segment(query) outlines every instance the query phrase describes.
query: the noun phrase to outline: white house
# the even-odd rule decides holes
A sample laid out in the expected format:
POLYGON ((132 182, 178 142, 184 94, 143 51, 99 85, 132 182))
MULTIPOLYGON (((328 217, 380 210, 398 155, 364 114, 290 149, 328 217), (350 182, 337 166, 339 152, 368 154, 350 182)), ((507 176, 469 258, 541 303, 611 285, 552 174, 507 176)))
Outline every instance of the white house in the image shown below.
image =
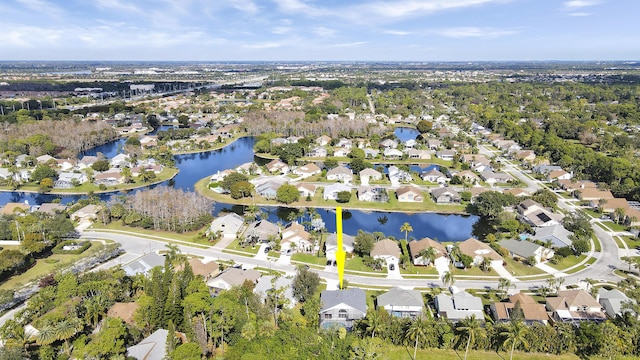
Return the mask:
POLYGON ((231 212, 217 218, 210 223, 209 231, 215 234, 220 233, 222 237, 227 238, 235 238, 237 233, 242 227, 244 223, 244 219, 239 215, 231 212))
POLYGON ((328 171, 326 175, 327 180, 336 181, 341 181, 347 183, 351 182, 353 179, 353 174, 352 170, 344 166, 340 165, 328 171))
POLYGON ((333 183, 335 184, 330 184, 324 187, 323 198, 325 200, 336 200, 337 198, 337 194, 340 192, 346 191, 351 192, 351 187, 347 185, 340 183, 333 183))

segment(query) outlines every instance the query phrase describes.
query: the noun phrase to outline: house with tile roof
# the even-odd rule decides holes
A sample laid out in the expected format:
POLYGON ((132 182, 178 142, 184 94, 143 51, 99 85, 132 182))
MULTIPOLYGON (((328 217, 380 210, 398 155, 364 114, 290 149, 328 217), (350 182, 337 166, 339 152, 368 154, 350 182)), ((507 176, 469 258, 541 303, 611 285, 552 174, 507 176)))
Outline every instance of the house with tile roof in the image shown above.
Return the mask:
POLYGON ((429 248, 434 248, 436 253, 435 262, 439 262, 441 261, 448 265, 449 261, 448 253, 443 245, 439 242, 427 237, 420 240, 409 241, 408 245, 409 251, 412 261, 413 265, 429 265, 429 260, 425 259, 421 256, 421 252, 429 248))
POLYGON ((217 291, 224 290, 228 290, 235 286, 241 286, 246 281, 248 281, 255 284, 262 275, 260 272, 252 269, 244 269, 232 267, 228 268, 217 276, 207 281, 207 285, 211 288, 217 291))
POLYGON ((490 305, 491 315, 495 322, 499 323, 500 322, 507 323, 511 321, 514 316, 521 316, 522 320, 525 324, 530 325, 537 323, 548 324, 549 316, 544 305, 538 303, 529 295, 519 293, 510 296, 508 302, 497 302, 490 305), (518 308, 521 310, 521 314, 515 314, 514 310, 518 308))
POLYGON ((553 313, 553 319, 557 321, 576 323, 582 321, 591 321, 600 322, 606 320, 606 315, 602 309, 602 305, 595 300, 590 294, 585 291, 580 289, 570 290, 558 291, 557 297, 546 297, 546 307, 548 311, 553 313))
POLYGON ((390 239, 383 239, 375 243, 370 253, 370 256, 375 259, 380 259, 384 260, 387 265, 393 264, 397 266, 401 256, 401 253, 398 244, 398 242, 390 239))

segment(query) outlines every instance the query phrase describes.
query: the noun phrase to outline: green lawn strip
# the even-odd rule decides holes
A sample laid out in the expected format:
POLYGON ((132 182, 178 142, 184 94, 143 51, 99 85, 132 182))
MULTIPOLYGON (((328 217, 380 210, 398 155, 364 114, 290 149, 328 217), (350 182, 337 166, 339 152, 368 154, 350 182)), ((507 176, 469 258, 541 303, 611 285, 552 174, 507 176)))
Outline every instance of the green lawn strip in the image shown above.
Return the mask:
POLYGON ((640 239, 636 237, 624 236, 620 238, 624 241, 629 249, 634 249, 640 246, 640 239))
POLYGON ((509 257, 505 258, 506 265, 507 264, 505 268, 511 273, 515 276, 527 276, 546 275, 547 273, 540 269, 534 266, 531 266, 524 264, 509 257))
POLYGON ((613 231, 620 232, 628 231, 629 229, 629 227, 625 225, 619 224, 612 221, 604 221, 603 223, 613 231))
POLYGON ((571 274, 576 273, 584 269, 589 265, 594 264, 597 259, 594 257, 590 257, 586 262, 586 263, 581 266, 577 266, 574 268, 568 269, 563 271, 564 273, 571 274))
POLYGON ((405 269, 401 268, 400 266, 400 271, 402 275, 438 275, 437 269, 433 266, 418 266, 410 265, 405 269))
MULTIPOLYGON (((624 244, 626 243, 623 239, 623 237, 617 236, 612 236, 613 240, 615 241, 617 246, 619 249, 623 249, 625 248, 624 244)), ((627 246, 628 248, 628 245, 627 246)))
POLYGON ((110 230, 127 232, 149 237, 157 238, 160 240, 172 241, 171 240, 191 243, 209 246, 215 245, 207 239, 200 238, 199 234, 201 230, 182 233, 178 233, 165 231, 160 231, 135 227, 124 226, 121 221, 114 221, 106 225, 96 221, 89 229, 102 230, 110 230))
POLYGON ((547 263, 547 265, 557 270, 562 271, 575 265, 576 265, 585 259, 586 255, 581 255, 577 258, 575 255, 571 255, 561 259, 558 263, 559 264, 554 264, 550 262, 547 263))
POLYGON ((325 266, 327 261, 325 257, 318 257, 312 254, 300 253, 296 253, 291 256, 291 261, 293 262, 306 263, 304 264, 314 265, 325 266))
POLYGON ((594 233, 594 235, 592 235, 593 245, 594 243, 594 249, 592 249, 596 252, 601 252, 602 250, 600 241, 597 236, 596 237, 594 233))
MULTIPOLYGON (((416 359, 443 360, 461 359, 465 358, 465 349, 455 350, 448 350, 431 348, 425 349, 418 349, 416 359)), ((388 360, 407 360, 412 358, 413 354, 413 346, 409 345, 405 347, 395 346, 386 344, 380 350, 380 358, 388 360)), ((518 360, 577 360, 580 358, 573 354, 553 355, 538 353, 532 353, 517 351, 513 355, 513 359, 518 360)), ((503 351, 499 352, 482 351, 470 349, 466 360, 504 360, 510 358, 510 352, 503 351)))
POLYGON ((486 272, 482 271, 479 267, 475 266, 465 269, 459 269, 454 267, 450 267, 451 271, 455 278, 456 276, 475 277, 481 278, 486 277, 496 277, 499 275, 492 269, 486 272))
POLYGON ((592 217, 592 218, 599 219, 602 215, 602 213, 589 209, 582 209, 583 212, 588 215, 592 217))
POLYGON ((345 269, 355 271, 367 273, 378 274, 386 274, 386 268, 387 267, 383 266, 383 272, 374 272, 374 270, 368 266, 364 264, 363 260, 364 259, 358 256, 354 256, 354 257, 346 259, 345 265, 345 269))
POLYGON ((382 290, 366 290, 366 299, 367 307, 371 309, 375 309, 374 303, 376 298, 380 295, 386 292, 382 290))
POLYGON ((61 270, 70 266, 82 259, 90 257, 94 255, 99 251, 105 247, 100 241, 92 241, 92 246, 84 252, 80 254, 53 254, 46 258, 36 260, 36 264, 23 273, 12 277, 0 285, 0 289, 15 289, 20 287, 33 281, 36 281, 44 276, 56 271, 61 270))

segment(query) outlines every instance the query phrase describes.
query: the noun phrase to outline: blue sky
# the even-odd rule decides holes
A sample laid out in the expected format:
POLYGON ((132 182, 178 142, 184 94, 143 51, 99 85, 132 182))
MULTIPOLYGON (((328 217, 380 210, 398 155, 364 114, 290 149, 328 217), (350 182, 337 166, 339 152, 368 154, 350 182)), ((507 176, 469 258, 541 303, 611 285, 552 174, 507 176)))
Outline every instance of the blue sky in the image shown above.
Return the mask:
POLYGON ((0 7, 3 19, 0 23, 0 60, 109 60, 278 61, 314 60, 421 61, 538 60, 640 60, 640 1, 636 0, 186 0, 1 0, 0 7))

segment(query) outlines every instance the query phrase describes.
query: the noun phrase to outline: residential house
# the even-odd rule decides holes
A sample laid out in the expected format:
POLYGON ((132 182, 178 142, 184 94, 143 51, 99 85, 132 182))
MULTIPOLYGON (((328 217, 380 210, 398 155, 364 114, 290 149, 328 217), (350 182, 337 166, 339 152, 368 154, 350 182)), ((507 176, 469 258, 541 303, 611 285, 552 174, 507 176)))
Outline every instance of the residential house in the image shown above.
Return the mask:
POLYGON ((403 152, 397 149, 392 148, 388 148, 384 150, 383 153, 384 158, 388 160, 399 159, 403 156, 403 152))
POLYGON ((509 251, 510 255, 514 258, 526 259, 535 258, 536 263, 538 263, 549 259, 553 257, 555 251, 526 240, 506 239, 500 241, 499 245, 509 251))
POLYGON ((518 160, 522 162, 530 163, 534 161, 536 157, 536 155, 534 151, 530 150, 521 150, 515 152, 515 156, 514 157, 518 160))
POLYGON ((25 213, 29 212, 31 208, 26 200, 25 203, 10 202, 5 204, 0 211, 0 214, 5 215, 11 215, 17 213, 25 213))
POLYGON ((211 175, 210 180, 212 182, 219 182, 223 181, 226 176, 232 173, 238 172, 236 171, 232 169, 226 169, 222 171, 218 170, 215 174, 211 175))
POLYGON ((98 218, 98 214, 102 207, 97 205, 89 204, 76 211, 70 215, 70 219, 73 221, 91 220, 95 220, 98 218))
POLYGON ((371 181, 381 181, 383 176, 382 173, 379 172, 371 168, 365 168, 359 172, 360 179, 362 184, 366 185, 371 181))
POLYGON ((129 159, 130 161, 130 156, 127 154, 122 154, 122 153, 117 155, 110 159, 110 165, 111 167, 122 168, 120 167, 130 166, 129 159))
POLYGON ((471 257, 473 261, 472 265, 477 266, 481 264, 484 260, 484 258, 489 258, 491 262, 491 267, 495 264, 503 265, 504 259, 486 243, 480 241, 472 237, 458 244, 459 249, 461 253, 471 257))
POLYGON ((435 188, 430 191, 432 197, 434 201, 438 204, 456 204, 461 202, 461 198, 457 191, 451 188, 447 187, 441 187, 439 188, 435 188))
POLYGON ((278 238, 280 234, 280 230, 277 225, 266 220, 260 220, 254 222, 248 226, 244 233, 245 241, 249 243, 267 243, 272 241, 278 238))
POLYGON ((341 138, 336 145, 336 147, 339 147, 344 148, 348 151, 350 151, 353 147, 353 142, 351 139, 341 138))
POLYGON ((89 168, 90 167, 96 162, 100 159, 96 156, 85 155, 80 159, 78 163, 78 167, 81 169, 89 168))
POLYGON ((431 159, 431 152, 428 150, 423 150, 415 149, 411 148, 406 151, 407 154, 409 159, 419 159, 426 160, 431 159))
POLYGON ((319 157, 323 158, 327 156, 329 154, 328 153, 327 149, 323 146, 318 146, 311 149, 311 150, 307 155, 310 157, 319 157))
POLYGON ((164 266, 165 257, 154 252, 150 252, 127 264, 122 268, 128 276, 133 276, 139 274, 147 275, 155 266, 164 266))
POLYGON ((456 323, 467 318, 474 316, 479 322, 484 323, 484 309, 481 298, 472 295, 464 291, 456 291, 452 295, 444 294, 440 294, 435 297, 435 304, 437 315, 449 320, 454 323, 456 323))
POLYGON ((447 176, 445 175, 437 169, 435 168, 434 168, 426 172, 421 173, 421 177, 423 181, 425 181, 442 184, 446 183, 448 180, 447 176))
POLYGON ((38 164, 47 164, 50 162, 56 162, 56 159, 53 157, 47 154, 46 154, 36 157, 36 160, 38 164))
POLYGON ((558 291, 557 297, 546 297, 546 307, 548 311, 553 313, 553 319, 557 321, 568 322, 592 321, 599 322, 606 320, 606 315, 602 309, 602 306, 590 295, 586 291, 579 289, 571 290, 558 291))
POLYGON ((351 192, 351 187, 347 185, 340 183, 334 183, 332 184, 327 185, 324 187, 323 198, 325 200, 337 200, 338 196, 338 193, 346 191, 351 192))
POLYGON ((409 251, 412 261, 414 265, 429 265, 429 259, 424 258, 421 254, 422 251, 432 247, 436 252, 434 265, 441 263, 444 265, 448 265, 449 261, 447 252, 445 248, 441 243, 427 237, 420 240, 415 241, 411 241, 408 243, 409 251))
POLYGON ((407 290, 396 287, 394 287, 385 293, 380 295, 376 299, 376 307, 385 309, 391 316, 399 318, 409 318, 414 319, 422 316, 425 306, 424 301, 420 292, 416 290, 407 290))
POLYGON ((380 187, 366 186, 358 186, 357 191, 358 201, 375 202, 387 202, 389 199, 386 189, 380 187))
POLYGON ((404 142, 404 144, 405 148, 410 149, 414 148, 417 144, 417 141, 414 139, 410 139, 404 142))
POLYGON ((354 321, 359 320, 365 317, 367 309, 366 300, 366 294, 364 290, 356 288, 341 290, 325 290, 321 292, 320 300, 319 323, 321 329, 330 329, 338 327, 342 327, 349 331, 353 328, 354 321))
POLYGON ((516 210, 521 221, 525 222, 535 227, 543 227, 555 225, 558 225, 563 217, 561 214, 556 214, 544 208, 543 206, 531 199, 527 199, 516 205, 516 210))
POLYGON ((275 138, 271 140, 271 145, 274 146, 280 146, 288 143, 288 140, 284 138, 275 138))
POLYGON ((571 246, 572 244, 571 236, 573 233, 567 230, 561 225, 557 224, 552 226, 540 227, 535 228, 535 234, 533 237, 534 239, 539 240, 546 243, 549 242, 555 247, 559 248, 564 247, 571 246))
POLYGON ((289 168, 288 164, 287 164, 282 161, 278 159, 274 159, 265 165, 265 166, 270 173, 275 174, 273 173, 282 174, 286 174, 289 172, 289 168))
POLYGON ((480 173, 480 175, 481 179, 488 183, 488 184, 493 185, 497 183, 507 183, 512 180, 513 180, 511 176, 505 173, 501 172, 494 172, 489 170, 485 170, 480 173))
POLYGON ((552 171, 557 170, 562 170, 562 166, 550 165, 540 165, 536 166, 532 169, 534 173, 540 174, 542 175, 546 175, 552 171))
POLYGON ((67 206, 63 204, 55 203, 43 203, 38 207, 37 211, 42 213, 46 213, 50 215, 56 215, 56 214, 64 212, 67 208, 67 206))
POLYGON ((57 189, 70 189, 79 185, 87 181, 87 175, 80 173, 65 172, 61 172, 58 176, 58 180, 53 183, 53 187, 57 189))
POLYGON ((408 172, 403 170, 400 170, 397 166, 393 165, 392 165, 388 167, 388 176, 390 180, 392 183, 409 182, 413 180, 413 179, 412 175, 408 172))
POLYGON ((521 316, 526 325, 530 325, 537 323, 548 324, 549 317, 543 304, 539 304, 534 298, 529 295, 519 293, 510 296, 508 302, 499 302, 491 304, 490 308, 492 317, 497 323, 501 322, 506 323, 510 322, 514 316, 521 316), (514 314, 514 311, 518 306, 522 312, 519 314, 514 314))
MULTIPOLYGON (((337 239, 337 235, 334 233, 332 233, 327 236, 325 243, 325 254, 328 261, 336 261, 337 239)), ((355 237, 347 234, 343 233, 342 238, 342 247, 344 251, 348 254, 353 253, 354 247, 355 237)))
POLYGON ((143 172, 152 172, 157 175, 161 173, 163 169, 163 165, 139 165, 141 166, 136 166, 131 168, 131 175, 134 177, 140 176, 143 172))
POLYGON ((437 151, 435 156, 443 160, 447 160, 452 161, 454 157, 457 153, 457 151, 453 150, 444 150, 440 151, 437 151))
POLYGON ((253 290, 253 293, 258 295, 264 302, 276 291, 283 290, 283 296, 284 304, 276 304, 276 306, 282 306, 291 309, 296 305, 297 301, 293 294, 293 278, 281 276, 276 277, 271 275, 260 276, 256 285, 253 290))
POLYGON ((401 253, 397 241, 392 240, 388 239, 383 239, 375 243, 370 253, 370 256, 375 259, 380 259, 384 260, 387 265, 392 265, 397 266, 401 256, 401 253))
POLYGON ((402 186, 396 189, 396 195, 399 202, 420 202, 424 201, 421 189, 417 187, 412 185, 402 186))
POLYGON ((168 330, 162 329, 158 329, 150 335, 137 344, 126 349, 126 354, 128 358, 133 358, 137 360, 161 360, 165 359, 167 355, 167 344, 168 330))
POLYGON ((331 137, 330 137, 326 135, 323 135, 316 138, 315 143, 319 145, 320 146, 324 146, 328 145, 331 141, 331 137))
POLYGON ((340 147, 335 147, 333 150, 333 156, 336 157, 346 157, 349 155, 350 151, 351 150, 346 148, 340 147))
POLYGON ((380 142, 380 147, 385 149, 396 149, 398 146, 398 142, 394 140, 390 139, 386 139, 380 142))
POLYGON ((118 171, 114 170, 100 173, 96 173, 93 175, 94 181, 92 182, 96 185, 114 186, 120 184, 124 182, 124 176, 118 171))
POLYGON ((311 238, 311 234, 306 231, 303 225, 296 222, 290 222, 282 231, 282 239, 280 243, 283 249, 292 249, 298 251, 309 252, 312 248, 311 238))
POLYGON ((570 180, 573 176, 572 174, 564 170, 553 170, 547 174, 547 181, 551 182, 555 181, 564 180, 570 180))
POLYGON ((296 185, 296 187, 301 197, 313 197, 315 194, 317 187, 316 185, 305 183, 300 183, 296 185))
POLYGON ((510 188, 512 189, 507 189, 503 191, 503 194, 510 194, 515 196, 516 197, 525 197, 530 195, 530 193, 523 189, 519 188, 510 188))
POLYGON ((209 227, 209 232, 215 234, 219 234, 223 238, 231 239, 235 238, 242 227, 244 223, 244 219, 239 215, 232 212, 226 214, 217 218, 212 221, 209 227))
POLYGON ((272 181, 267 181, 262 183, 261 183, 255 187, 255 192, 266 199, 275 199, 277 196, 277 191, 283 184, 282 182, 272 181))
POLYGON ((300 178, 307 178, 321 173, 321 169, 316 165, 312 163, 311 163, 304 165, 297 168, 292 171, 294 174, 300 176, 300 178))
POLYGON ((364 150, 365 154, 365 158, 370 159, 376 158, 379 154, 379 150, 370 148, 365 148, 364 150))
POLYGON ((475 184, 480 182, 480 178, 474 173, 473 172, 468 170, 464 170, 457 173, 453 176, 458 176, 461 180, 466 181, 472 184, 475 184))
POLYGON ((328 171, 326 175, 327 180, 334 181, 341 181, 345 183, 350 183, 353 179, 353 174, 352 170, 342 165, 340 165, 328 171))
POLYGON ((75 159, 57 159, 57 164, 61 171, 69 171, 75 169, 77 165, 77 160, 75 159))
POLYGON ((252 161, 253 162, 247 162, 242 164, 233 169, 237 172, 242 174, 249 175, 258 174, 258 175, 262 174, 262 170, 260 168, 256 163, 252 161))
POLYGON ((442 141, 438 139, 428 139, 427 142, 427 146, 428 146, 430 150, 435 150, 439 149, 442 145, 442 141))
POLYGON ((228 290, 236 286, 240 286, 247 281, 256 284, 258 280, 261 276, 261 272, 251 269, 246 269, 231 267, 226 269, 216 277, 207 281, 207 285, 211 288, 217 291, 224 290, 228 290))
POLYGON ((603 190, 596 188, 586 188, 580 189, 575 191, 574 193, 580 201, 592 202, 596 205, 601 198, 606 200, 614 198, 613 194, 608 190, 603 190))
POLYGON ((568 180, 557 180, 560 187, 570 193, 572 193, 577 190, 588 188, 597 188, 597 183, 588 180, 576 181, 573 178, 568 180))
POLYGON ((604 288, 600 288, 598 292, 598 301, 601 305, 608 316, 613 319, 617 316, 623 315, 621 314, 626 311, 631 311, 623 309, 624 303, 632 303, 632 300, 628 297, 621 291, 617 289, 607 290, 604 288))
MULTIPOLYGON (((194 275, 202 276, 205 281, 217 276, 220 272, 220 265, 214 261, 210 261, 204 264, 200 259, 193 257, 188 260, 188 263, 191 268, 194 275)), ((175 270, 178 271, 183 271, 185 267, 183 263, 176 265, 175 270)))

